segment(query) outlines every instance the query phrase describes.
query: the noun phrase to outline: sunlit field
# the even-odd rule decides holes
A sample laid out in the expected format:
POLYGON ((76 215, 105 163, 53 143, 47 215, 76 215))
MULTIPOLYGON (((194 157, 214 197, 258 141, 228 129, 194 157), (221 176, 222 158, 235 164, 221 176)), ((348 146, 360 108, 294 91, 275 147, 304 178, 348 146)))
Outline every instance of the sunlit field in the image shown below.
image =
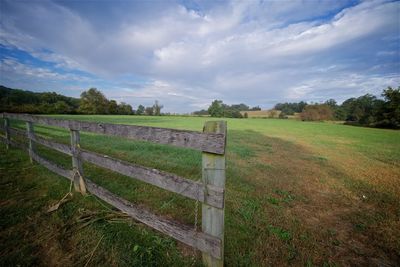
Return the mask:
MULTIPOLYGON (((226 206, 225 213, 225 265, 230 266, 340 266, 344 265, 373 266, 394 266, 400 262, 400 131, 356 127, 330 123, 304 122, 293 120, 265 119, 226 119, 228 123, 226 206)), ((70 190, 69 182, 35 163, 31 165, 27 153, 14 148, 7 151, 1 144, 0 162, 1 194, 0 266, 9 265, 114 266, 201 266, 201 255, 192 249, 123 216, 93 196, 76 195, 53 213, 46 213, 47 208, 59 200, 70 190)), ((128 161, 170 172, 195 180, 201 179, 201 152, 185 149, 81 132, 81 147, 128 161)), ((88 164, 84 174, 98 184, 134 203, 141 203, 157 213, 187 224, 194 224, 195 202, 189 199, 88 164)), ((101 122, 152 126, 202 131, 204 122, 213 118, 202 117, 154 116, 107 116, 62 115, 53 117, 60 118, 101 122)), ((69 131, 50 127, 35 126, 36 133, 63 143, 69 143, 69 131)), ((71 169, 71 161, 69 157, 37 145, 40 155, 71 169)), ((12 127, 24 128, 24 124, 11 120, 12 127)))

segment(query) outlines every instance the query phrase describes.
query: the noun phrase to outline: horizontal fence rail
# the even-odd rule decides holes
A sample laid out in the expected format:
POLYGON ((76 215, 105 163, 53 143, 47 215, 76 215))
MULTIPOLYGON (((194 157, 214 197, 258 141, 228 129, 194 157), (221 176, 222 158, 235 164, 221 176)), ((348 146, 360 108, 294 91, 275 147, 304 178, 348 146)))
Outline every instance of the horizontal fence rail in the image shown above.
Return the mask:
POLYGON ((33 152, 31 155, 34 160, 48 169, 58 174, 59 175, 64 177, 68 179, 71 179, 73 171, 71 170, 67 170, 47 160, 33 152))
POLYGON ((203 184, 177 176, 177 175, 168 173, 138 165, 115 159, 92 152, 81 150, 81 156, 83 160, 94 164, 100 167, 106 168, 127 176, 133 178, 143 181, 156 186, 182 195, 208 204, 219 208, 223 208, 224 196, 224 192, 222 188, 216 186, 208 185, 205 190, 203 184))
POLYGON ((72 154, 72 152, 70 146, 63 144, 58 143, 44 138, 37 136, 31 137, 31 139, 37 143, 47 147, 58 151, 71 156, 72 154))
POLYGON ((26 114, 19 114, 3 113, 4 125, 0 126, 0 130, 4 132, 4 136, 0 136, 0 140, 8 146, 15 146, 28 151, 31 161, 35 161, 50 170, 74 182, 75 190, 83 194, 87 191, 135 219, 161 232, 203 252, 203 263, 207 266, 223 266, 224 206, 225 169, 226 122, 207 122, 202 132, 186 131, 151 127, 115 124, 107 124, 57 119, 26 114), (203 182, 198 182, 184 178, 174 174, 116 159, 109 156, 82 149, 80 145, 79 131, 83 131, 123 137, 133 139, 196 149, 203 151, 203 182), (160 217, 141 207, 121 198, 96 184, 83 176, 83 161, 105 168, 129 177, 187 197, 194 200, 202 202, 202 231, 196 231, 193 227, 160 217), (71 134, 71 145, 66 145, 34 134, 34 124, 41 124, 69 129, 71 134), (68 155, 72 156, 73 170, 67 170, 38 155, 35 147, 36 143, 68 155), (10 127, 9 119, 26 121, 26 131, 10 127), (22 144, 11 139, 11 135, 27 138, 28 145, 22 144))
POLYGON ((26 121, 44 125, 53 126, 79 131, 83 131, 115 136, 123 137, 136 140, 147 141, 155 143, 172 145, 182 147, 190 148, 206 152, 218 154, 225 154, 225 134, 220 134, 206 133, 191 131, 152 127, 131 125, 115 124, 99 123, 79 121, 58 119, 40 116, 25 114, 19 114, 3 113, 3 118, 7 118, 26 121))
POLYGON ((87 180, 87 186, 88 190, 106 202, 122 211, 141 222, 180 241, 188 245, 195 247, 201 251, 208 253, 217 258, 221 258, 221 240, 215 237, 200 232, 194 231, 192 227, 159 217, 123 199, 116 196, 105 189, 87 180))
POLYGON ((19 129, 13 128, 9 127, 11 128, 7 128, 9 129, 9 133, 12 135, 22 136, 23 137, 27 137, 27 133, 24 131, 19 129))

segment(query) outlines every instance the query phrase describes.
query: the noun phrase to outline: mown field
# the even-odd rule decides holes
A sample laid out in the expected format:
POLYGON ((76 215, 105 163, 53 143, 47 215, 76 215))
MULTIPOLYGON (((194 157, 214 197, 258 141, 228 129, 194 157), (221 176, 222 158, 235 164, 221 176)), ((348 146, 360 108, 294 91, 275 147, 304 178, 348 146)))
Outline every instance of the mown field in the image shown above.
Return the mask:
MULTIPOLYGON (((356 127, 327 123, 318 123, 271 119, 228 119, 226 216, 225 229, 225 262, 227 266, 395 266, 400 264, 400 131, 356 127)), ((0 230, 0 265, 97 266, 201 266, 200 254, 171 239, 127 218, 92 196, 83 197, 77 194, 52 213, 45 212, 69 191, 70 184, 67 180, 54 174, 37 164, 30 164, 28 154, 17 149, 6 150, 2 144, 0 150, 1 203, 0 230)), ((81 133, 81 147, 132 162, 156 168, 196 180, 201 178, 201 152, 85 133, 81 133)), ((100 185, 135 203, 141 203, 159 214, 190 224, 194 222, 194 201, 91 165, 85 165, 85 175, 100 185)), ((191 117, 98 116, 56 116, 61 118, 196 130, 201 131, 204 122, 211 118, 191 117)), ((49 127, 35 127, 37 134, 49 136, 60 142, 69 143, 69 132, 49 127)), ((71 158, 38 146, 39 154, 71 169, 71 158)), ((24 127, 22 123, 12 122, 12 127, 24 127)))

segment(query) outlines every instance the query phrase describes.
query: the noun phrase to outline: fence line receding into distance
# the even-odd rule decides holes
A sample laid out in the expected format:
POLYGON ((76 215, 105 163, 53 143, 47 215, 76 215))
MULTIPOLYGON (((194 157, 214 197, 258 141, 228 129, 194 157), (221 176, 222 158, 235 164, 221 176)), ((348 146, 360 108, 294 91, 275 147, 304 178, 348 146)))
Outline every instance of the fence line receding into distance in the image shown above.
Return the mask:
POLYGON ((226 121, 212 121, 206 122, 202 132, 129 125, 88 122, 72 120, 65 120, 48 117, 25 114, 3 113, 4 125, 2 129, 5 135, 0 137, 1 141, 5 142, 7 149, 11 145, 27 150, 29 154, 31 161, 35 161, 61 176, 73 181, 75 190, 84 194, 88 191, 94 195, 135 219, 177 240, 202 251, 204 265, 209 266, 223 266, 224 220, 225 168, 226 126, 226 121), (132 139, 189 148, 202 151, 202 182, 198 182, 184 178, 174 174, 124 161, 82 149, 80 145, 80 131, 116 136, 132 139), (156 215, 145 209, 122 198, 89 180, 84 174, 83 165, 84 161, 173 192, 198 201, 202 202, 202 231, 197 231, 191 226, 182 224, 156 215), (71 145, 61 144, 35 134, 34 128, 35 124, 61 127, 70 131, 71 139, 71 145), (38 154, 35 148, 36 143, 66 154, 72 157, 73 170, 67 170, 45 159, 38 154), (10 119, 26 122, 26 131, 10 127, 10 119), (23 136, 28 138, 28 147, 13 140, 11 136, 23 136))

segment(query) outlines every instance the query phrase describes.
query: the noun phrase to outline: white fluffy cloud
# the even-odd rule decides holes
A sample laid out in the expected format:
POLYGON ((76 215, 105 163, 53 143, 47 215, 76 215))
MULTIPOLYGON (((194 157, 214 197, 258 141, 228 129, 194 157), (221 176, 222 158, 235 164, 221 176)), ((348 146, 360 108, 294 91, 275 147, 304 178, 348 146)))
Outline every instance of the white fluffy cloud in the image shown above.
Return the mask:
MULTIPOLYGON (((186 112, 205 107, 215 98, 231 103, 243 102, 268 108, 276 102, 301 100, 320 101, 330 97, 340 100, 365 93, 377 93, 386 86, 396 86, 400 85, 399 60, 399 2, 377 1, 368 1, 349 6, 347 1, 288 1, 283 3, 279 1, 232 1, 211 5, 205 3, 194 8, 170 1, 158 8, 141 8, 137 4, 115 13, 110 12, 110 18, 104 17, 105 12, 83 16, 84 10, 76 5, 61 4, 57 2, 5 2, 0 21, 0 40, 3 45, 20 49, 43 61, 52 62, 59 68, 84 71, 100 78, 92 83, 106 92, 107 96, 137 104, 150 102, 157 99, 163 102, 166 111, 186 112), (130 75, 135 77, 128 82, 122 77, 130 75)), ((7 70, 7 78, 3 70, 0 81, 9 81, 11 77, 30 75, 28 71, 11 74, 11 70, 7 70)), ((45 81, 54 77, 40 75, 40 70, 37 77, 45 81)), ((81 86, 87 86, 91 81, 85 80, 81 86)), ((60 89, 69 88, 60 82, 60 89)), ((108 9, 108 5, 99 8, 108 9)))

